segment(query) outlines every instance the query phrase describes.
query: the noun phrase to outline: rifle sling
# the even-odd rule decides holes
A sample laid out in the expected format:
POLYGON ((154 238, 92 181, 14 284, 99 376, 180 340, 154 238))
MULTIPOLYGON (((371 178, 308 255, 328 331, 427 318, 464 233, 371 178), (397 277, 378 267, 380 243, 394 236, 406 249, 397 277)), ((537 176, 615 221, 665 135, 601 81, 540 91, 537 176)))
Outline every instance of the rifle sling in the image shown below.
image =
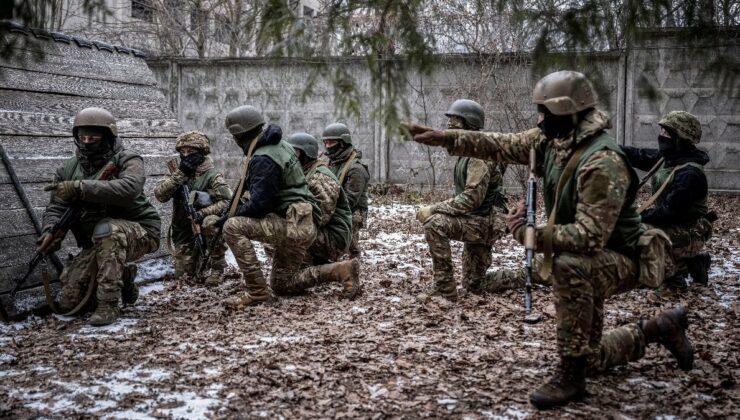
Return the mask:
POLYGON ((42 269, 42 277, 43 287, 47 304, 54 313, 64 316, 73 316, 77 314, 90 302, 91 298, 97 287, 97 283, 94 277, 88 282, 88 286, 85 295, 75 308, 65 313, 62 314, 55 302, 51 290, 49 276, 45 265, 42 269))
POLYGON ((249 147, 248 152, 243 165, 242 176, 236 189, 234 197, 229 209, 228 213, 229 217, 233 217, 235 213, 243 193, 244 186, 246 183, 246 177, 248 176, 249 166, 251 159, 253 155, 254 149, 261 137, 261 135, 252 141, 249 147))
POLYGON ((564 186, 570 179, 573 175, 575 170, 582 155, 585 150, 591 142, 590 140, 581 143, 572 154, 567 163, 559 179, 556 189, 553 205, 549 215, 547 224, 544 229, 543 236, 543 241, 544 261, 539 274, 544 279, 548 279, 552 273, 553 255, 553 239, 555 220, 561 191, 564 186))
POLYGON ((340 186, 342 186, 345 178, 349 169, 357 155, 357 151, 353 150, 348 159, 343 166, 340 172, 339 181, 340 186))
POLYGON ((656 192, 645 202, 638 208, 637 212, 641 213, 647 208, 651 206, 664 191, 667 186, 673 179, 677 170, 685 167, 690 164, 684 164, 675 167, 656 192))

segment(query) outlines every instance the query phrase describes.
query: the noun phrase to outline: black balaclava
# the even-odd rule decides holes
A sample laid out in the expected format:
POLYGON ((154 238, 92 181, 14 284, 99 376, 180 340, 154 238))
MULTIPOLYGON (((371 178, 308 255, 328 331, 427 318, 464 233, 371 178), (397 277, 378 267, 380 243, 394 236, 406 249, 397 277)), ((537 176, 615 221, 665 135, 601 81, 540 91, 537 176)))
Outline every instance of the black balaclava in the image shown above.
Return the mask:
POLYGON ((86 174, 91 174, 97 171, 109 161, 114 154, 112 148, 113 138, 109 131, 103 128, 94 126, 88 127, 77 127, 75 141, 79 154, 78 158, 83 169, 86 174), (78 137, 83 135, 88 136, 92 135, 101 136, 101 140, 93 143, 82 143, 78 137))
POLYGON ((329 148, 325 146, 327 151, 327 155, 330 156, 335 156, 341 153, 349 147, 350 145, 341 140, 336 140, 337 143, 333 146, 329 148))
POLYGON ((538 112, 545 114, 543 120, 537 124, 537 125, 548 139, 563 138, 569 135, 574 129, 578 121, 578 115, 576 114, 561 115, 561 116, 551 113, 545 106, 540 104, 538 107, 538 112))
POLYGON ((313 163, 316 159, 313 159, 307 156, 307 155, 303 150, 297 149, 298 153, 298 157, 299 161, 303 167, 305 167, 313 163))
POLYGON ((246 132, 233 136, 237 144, 242 150, 245 157, 248 153, 249 147, 252 140, 256 139, 261 132, 263 128, 262 124, 246 132))

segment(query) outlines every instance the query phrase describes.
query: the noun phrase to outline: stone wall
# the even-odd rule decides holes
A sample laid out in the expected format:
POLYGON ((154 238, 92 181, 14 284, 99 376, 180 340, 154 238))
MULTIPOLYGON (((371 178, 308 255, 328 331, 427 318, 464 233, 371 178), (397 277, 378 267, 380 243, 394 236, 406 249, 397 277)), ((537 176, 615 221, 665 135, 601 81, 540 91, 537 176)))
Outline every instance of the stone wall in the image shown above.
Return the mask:
MULTIPOLYGON (((430 149, 389 134, 370 114, 375 100, 369 73, 360 59, 337 58, 334 65, 346 67, 359 80, 361 108, 360 117, 342 118, 338 113, 331 83, 319 77, 312 93, 304 95, 313 63, 290 59, 278 60, 256 59, 201 60, 185 59, 148 61, 160 86, 183 127, 188 130, 201 130, 211 136, 217 156, 223 160, 221 170, 234 177, 240 155, 223 126, 223 117, 233 106, 252 104, 263 110, 269 120, 282 126, 286 135, 295 131, 306 131, 318 136, 325 125, 336 120, 346 122, 353 132, 353 140, 362 151, 364 160, 369 164, 374 181, 405 184, 449 186, 452 160, 440 149, 430 149)), ((621 144, 655 145, 658 131, 657 122, 661 115, 673 109, 685 109, 698 115, 705 127, 702 146, 709 151, 712 161, 708 167, 710 186, 715 189, 737 190, 740 185, 740 160, 738 156, 739 98, 717 88, 716 77, 705 71, 709 58, 690 60, 693 52, 679 48, 673 34, 663 32, 655 35, 651 44, 644 48, 626 53, 592 54, 587 68, 575 69, 590 74, 601 74, 598 83, 604 108, 613 116, 613 134, 621 144), (658 99, 649 99, 642 89, 645 80, 657 88, 658 99)), ((493 57, 457 55, 443 56, 432 74, 427 76, 411 75, 407 97, 415 120, 434 126, 443 126, 445 109, 457 98, 469 98, 479 101, 486 110, 486 129, 500 131, 521 130, 534 125, 534 109, 530 103, 531 89, 537 77, 532 76, 526 55, 511 54, 493 57)), ((708 54, 738 54, 738 41, 730 36, 725 40, 717 40, 722 47, 702 50, 708 54)), ((508 172, 508 185, 513 187, 524 169, 513 166, 508 172)))

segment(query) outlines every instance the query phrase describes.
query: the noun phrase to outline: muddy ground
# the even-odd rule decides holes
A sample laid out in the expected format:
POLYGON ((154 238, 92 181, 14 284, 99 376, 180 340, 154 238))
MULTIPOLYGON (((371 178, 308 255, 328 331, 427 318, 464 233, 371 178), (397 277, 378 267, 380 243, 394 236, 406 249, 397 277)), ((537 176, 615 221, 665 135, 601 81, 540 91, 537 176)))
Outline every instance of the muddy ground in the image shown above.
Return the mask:
MULTIPOLYGON (((232 277, 220 288, 208 289, 181 281, 169 280, 144 287, 138 304, 124 309, 121 321, 109 327, 92 328, 84 320, 57 317, 35 318, 0 329, 0 417, 27 418, 111 417, 120 418, 330 417, 334 418, 431 417, 500 418, 551 417, 672 418, 740 416, 739 360, 740 328, 739 278, 740 272, 740 196, 712 196, 712 206, 721 214, 710 246, 714 261, 708 288, 692 285, 688 293, 661 301, 649 290, 637 290, 607 301, 606 329, 636 320, 680 304, 690 308, 690 335, 697 353, 694 371, 681 372, 667 350, 651 346, 643 360, 588 380, 588 396, 583 402, 541 414, 528 404, 528 393, 548 378, 556 362, 553 300, 547 288, 535 290, 535 307, 545 318, 537 325, 522 324, 521 291, 486 297, 467 295, 454 305, 439 300, 420 306, 413 297, 431 281, 431 261, 412 205, 398 204, 388 197, 375 201, 362 242, 365 252, 362 276, 364 295, 352 302, 341 299, 339 287, 322 287, 305 296, 283 299, 274 305, 251 308, 237 313, 225 312, 220 301, 239 292, 240 279, 232 277)), ((508 238, 495 245, 493 268, 521 266, 523 250, 508 238)), ((461 245, 452 248, 459 264, 461 245)), ((148 267, 156 272, 170 267, 148 267)))

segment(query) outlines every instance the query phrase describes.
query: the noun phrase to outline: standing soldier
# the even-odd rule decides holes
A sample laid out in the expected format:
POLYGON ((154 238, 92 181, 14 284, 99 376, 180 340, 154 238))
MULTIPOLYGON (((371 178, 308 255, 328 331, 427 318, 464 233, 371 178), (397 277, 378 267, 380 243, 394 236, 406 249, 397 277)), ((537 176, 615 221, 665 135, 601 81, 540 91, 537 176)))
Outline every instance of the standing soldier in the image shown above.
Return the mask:
POLYGON ((77 148, 75 156, 69 159, 57 170, 53 184, 44 189, 52 191, 50 203, 43 214, 43 232, 38 242, 42 248, 58 249, 60 243, 48 244, 54 239, 49 232, 70 205, 79 205, 84 209, 82 217, 72 225, 71 230, 81 251, 66 264, 60 277, 62 287, 58 299, 58 305, 63 312, 69 312, 81 303, 87 289, 97 283, 97 307, 89 321, 90 325, 99 326, 114 323, 120 315, 119 298, 126 304, 132 304, 138 299, 138 290, 135 284, 136 265, 126 265, 159 248, 161 222, 158 213, 144 195, 145 171, 142 157, 133 151, 125 150, 118 135, 115 118, 107 110, 99 108, 86 108, 77 113, 74 119, 73 134, 77 148), (115 166, 114 175, 106 180, 98 179, 110 162, 115 166))
POLYGON ((227 113, 225 125, 246 157, 242 175, 231 205, 216 223, 216 227, 223 227, 223 237, 232 251, 243 276, 247 289, 245 295, 225 300, 226 305, 237 308, 255 305, 272 299, 272 290, 279 294, 293 293, 289 285, 298 271, 308 249, 316 237, 316 225, 322 219, 319 204, 309 190, 299 161, 292 147, 282 140, 282 129, 276 125, 267 125, 261 113, 253 106, 240 106, 227 113), (265 281, 251 240, 273 245, 275 249, 271 274, 271 287, 265 281))
POLYGON ((327 126, 323 131, 322 138, 330 161, 328 167, 339 180, 347 196, 352 212, 352 239, 349 252, 351 258, 358 258, 362 255, 359 246, 359 232, 366 224, 368 208, 368 198, 367 191, 370 177, 368 169, 361 161, 362 153, 352 145, 350 132, 347 126, 341 123, 334 123, 327 126))
POLYGON ((351 299, 360 293, 359 274, 359 262, 356 258, 342 262, 337 262, 348 250, 352 237, 352 214, 349 203, 335 175, 330 171, 322 160, 318 160, 318 141, 312 135, 305 133, 294 133, 286 141, 294 148, 302 167, 310 191, 317 198, 323 214, 318 226, 317 235, 304 260, 310 266, 301 271, 291 282, 290 289, 298 292, 322 283, 339 282, 343 284, 345 291, 345 296, 351 299))
POLYGON ((712 234, 712 223, 716 218, 715 212, 710 212, 707 205, 708 185, 704 167, 709 161, 707 153, 695 147, 701 140, 701 124, 695 116, 685 111, 672 111, 659 121, 660 131, 658 139, 659 149, 623 147, 631 165, 641 170, 648 171, 662 158, 664 163, 651 179, 651 186, 653 194, 641 208, 642 222, 659 228, 667 233, 673 245, 672 254, 678 272, 665 282, 666 286, 681 289, 686 288, 685 276, 687 271, 691 276, 693 281, 703 285, 707 285, 710 256, 707 252, 701 252, 712 234))
MULTIPOLYGON (((429 246, 433 261, 434 283, 432 287, 418 296, 419 301, 426 302, 432 295, 438 295, 454 301, 457 297, 456 284, 454 280, 451 255, 450 240, 458 240, 464 243, 462 260, 463 268, 463 284, 466 289, 478 293, 487 268, 491 265, 491 246, 504 234, 505 228, 503 219, 505 202, 502 192, 503 175, 497 163, 469 157, 459 157, 454 167, 454 182, 456 195, 452 198, 436 205, 421 207, 417 212, 416 218, 424 224, 425 236, 429 246)), ((478 103, 471 100, 463 99, 454 102, 445 114, 448 118, 447 128, 477 131, 484 127, 484 111, 478 103)))
MULTIPOLYGON (((604 299, 616 287, 637 284, 638 268, 635 261, 639 254, 638 241, 644 231, 634 204, 638 180, 625 155, 613 139, 605 131, 609 126, 608 116, 596 108, 597 98, 592 86, 583 74, 571 71, 560 71, 548 75, 538 82, 532 95, 539 113, 538 127, 521 133, 509 134, 454 130, 440 131, 417 125, 408 127, 417 142, 444 147, 453 155, 473 156, 508 163, 527 164, 531 148, 535 150, 539 175, 543 177, 543 193, 546 211, 550 216, 547 226, 536 228, 535 239, 537 251, 545 254, 541 275, 546 278, 552 276, 556 312, 558 349, 561 359, 553 377, 530 396, 532 404, 541 409, 566 404, 585 395, 585 371, 594 372, 642 358, 648 343, 660 343, 669 349, 677 359, 680 369, 689 370, 693 367, 693 349, 685 334, 688 323, 686 309, 679 308, 663 312, 653 318, 611 330, 602 337, 604 299)), ((522 243, 526 225, 524 202, 506 218, 507 226, 517 240, 522 243)))
MULTIPOLYGON (((190 219, 190 215, 186 213, 184 198, 178 191, 182 185, 187 185, 191 193, 189 199, 197 211, 194 223, 202 225, 207 247, 213 237, 217 232, 213 225, 227 206, 232 194, 222 174, 216 171, 210 152, 209 138, 201 132, 193 131, 179 135, 176 141, 176 150, 180 155, 180 162, 176 170, 163 178, 154 189, 155 198, 163 203, 173 199, 171 235, 174 246, 175 277, 180 277, 185 274, 195 277, 198 273, 199 251, 195 245, 195 240, 190 219), (199 205, 199 200, 193 200, 201 194, 207 194, 209 198, 199 205)), ((210 250, 209 261, 210 272, 205 280, 205 286, 214 286, 220 284, 226 264, 224 256, 226 249, 225 243, 220 237, 210 250)))

